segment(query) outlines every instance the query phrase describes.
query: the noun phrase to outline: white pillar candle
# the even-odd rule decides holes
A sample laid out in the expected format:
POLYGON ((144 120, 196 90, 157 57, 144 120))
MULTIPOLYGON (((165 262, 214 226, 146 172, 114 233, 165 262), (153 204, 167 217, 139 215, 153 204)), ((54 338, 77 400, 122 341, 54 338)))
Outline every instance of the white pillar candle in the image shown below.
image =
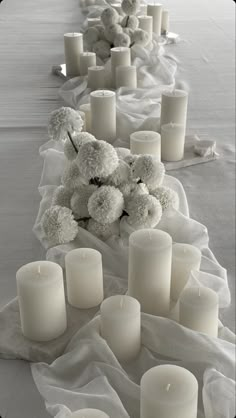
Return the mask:
POLYGON ((116 80, 116 67, 121 66, 130 66, 131 64, 131 57, 130 48, 126 47, 117 47, 111 49, 111 66, 112 82, 113 86, 115 86, 116 80))
POLYGON ((161 108, 161 112, 160 125, 174 123, 180 124, 186 126, 187 113, 188 97, 188 93, 185 91, 175 89, 177 90, 162 92, 161 108))
POLYGON ((79 107, 80 112, 81 111, 84 112, 85 116, 85 121, 86 129, 84 129, 88 132, 91 132, 91 108, 90 104, 84 104, 79 107))
POLYGON ((161 28, 162 10, 162 4, 158 4, 158 3, 156 4, 148 4, 147 9, 147 15, 148 15, 153 17, 153 32, 160 36, 161 32, 161 28))
POLYGON ((131 88, 133 89, 137 88, 137 71, 136 66, 119 66, 117 67, 116 68, 116 88, 125 87, 131 88))
POLYGON ((197 418, 198 394, 198 382, 194 375, 186 369, 178 366, 166 364, 149 369, 143 376, 141 380, 141 413, 140 418, 197 418))
POLYGON ((33 262, 21 267, 16 274, 17 287, 22 331, 25 337, 37 341, 49 341, 58 337, 66 330, 67 325, 63 273, 62 269, 58 264, 46 261, 33 262))
POLYGON ((159 133, 152 131, 139 131, 132 133, 130 136, 130 147, 131 153, 135 155, 144 154, 148 154, 155 155, 156 158, 160 161, 161 161, 161 137, 159 133))
POLYGON ((79 76, 80 72, 80 55, 83 51, 83 35, 80 33, 66 33, 64 36, 64 48, 66 67, 66 72, 67 76, 72 77, 74 77, 79 76))
POLYGON ((180 296, 179 303, 179 320, 180 324, 184 326, 193 330, 207 334, 213 337, 217 337, 218 333, 218 317, 219 305, 218 294, 211 289, 203 287, 190 287, 184 289, 180 296))
POLYGON ((169 29, 169 10, 165 9, 162 12, 162 16, 161 29, 161 33, 164 34, 168 33, 169 29))
POLYGON ((88 68, 94 66, 96 66, 96 54, 93 52, 84 52, 80 54, 80 75, 83 76, 87 75, 88 73, 88 68))
POLYGON ((101 23, 101 21, 100 17, 97 17, 93 18, 88 18, 87 21, 88 27, 92 27, 98 25, 102 24, 101 23))
POLYGON ((139 29, 141 29, 145 31, 149 34, 149 39, 152 40, 153 34, 153 18, 152 16, 142 15, 140 16, 138 16, 139 22, 139 29))
POLYGON ((91 113, 91 132, 96 138, 100 140, 104 140, 111 143, 116 139, 116 96, 115 92, 107 90, 98 90, 90 93, 91 113))
POLYGON ((101 334, 119 361, 129 361, 137 356, 141 347, 141 322, 140 305, 138 301, 130 296, 122 295, 116 295, 104 300, 101 306, 101 334))
POLYGON ((70 418, 109 418, 109 416, 107 414, 100 410, 88 408, 86 409, 84 409, 73 412, 70 418))
POLYGON ((170 235, 163 231, 152 229, 142 229, 131 234, 129 240, 129 265, 128 288, 128 294, 136 299, 140 302, 142 311, 151 314, 159 316, 167 316, 169 311, 170 301, 171 271, 172 239, 170 235))
POLYGON ((65 255, 66 279, 68 300, 71 305, 77 308, 84 309, 88 309, 99 305, 102 301, 104 296, 103 289, 103 279, 102 258, 100 253, 94 249, 86 248, 80 248, 71 251, 65 255))
POLYGON ((184 158, 185 137, 185 126, 180 124, 172 123, 165 124, 161 126, 161 154, 162 160, 169 161, 178 161, 184 158))
POLYGON ((92 89, 90 90, 104 89, 105 87, 105 68, 102 66, 92 66, 88 68, 88 88, 92 89))
POLYGON ((137 14, 139 17, 139 15, 142 16, 147 15, 147 4, 143 3, 142 5, 141 3, 138 11, 137 14))
POLYGON ((171 285, 171 300, 177 301, 182 291, 186 285, 190 276, 192 270, 199 270, 201 262, 201 252, 197 247, 193 246, 194 245, 178 243, 173 245, 172 252, 172 262, 171 285))

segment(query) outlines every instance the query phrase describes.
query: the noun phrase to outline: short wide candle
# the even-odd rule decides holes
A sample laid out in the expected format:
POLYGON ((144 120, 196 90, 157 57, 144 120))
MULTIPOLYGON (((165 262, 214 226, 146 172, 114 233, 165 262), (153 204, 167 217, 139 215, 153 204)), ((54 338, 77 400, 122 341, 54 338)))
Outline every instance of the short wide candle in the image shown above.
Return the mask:
POLYGON ((94 66, 96 66, 96 54, 93 52, 84 52, 80 54, 80 75, 82 76, 86 76, 88 73, 88 68, 94 66))
POLYGON ((71 77, 75 77, 80 75, 80 55, 83 51, 83 35, 80 33, 66 33, 64 36, 64 48, 66 67, 66 72, 67 76, 71 77))
POLYGON ((178 366, 166 364, 152 368, 144 374, 141 380, 141 413, 140 418, 197 418, 198 392, 198 382, 194 375, 186 369, 178 366))
POLYGON ((103 280, 102 257, 98 251, 88 248, 81 248, 70 251, 65 257, 66 277, 68 300, 72 306, 83 309, 88 309, 99 305, 102 301, 104 296, 103 291, 103 280))
POLYGON ((161 4, 155 3, 157 4, 148 4, 147 9, 147 15, 152 16, 153 18, 153 32, 157 34, 159 36, 161 35, 161 31, 162 13, 162 4, 161 4))
POLYGON ((104 338, 119 361, 128 361, 136 357, 140 350, 141 344, 141 322, 140 305, 138 301, 130 296, 116 295, 104 300, 101 306, 101 333, 103 338, 104 338))
POLYGON ((102 411, 96 409, 92 409, 89 408, 85 409, 84 409, 73 412, 70 418, 109 418, 109 416, 105 413, 102 411))
POLYGON ((178 161, 184 158, 185 135, 185 126, 180 124, 173 123, 161 125, 161 154, 162 160, 167 161, 178 161))
POLYGON ((112 143, 116 138, 116 96, 115 92, 107 90, 98 90, 90 93, 91 113, 91 131, 94 136, 99 140, 103 140, 112 143))
POLYGON ((148 154, 155 155, 156 158, 160 161, 161 161, 161 137, 159 133, 152 131, 139 131, 132 133, 130 136, 130 147, 131 153, 135 155, 144 154, 148 154))
POLYGON ((217 337, 218 333, 218 315, 219 305, 218 294, 211 289, 203 287, 190 287, 183 290, 180 297, 179 310, 179 320, 180 324, 184 326, 193 330, 207 334, 213 337, 217 337))
POLYGON ((116 82, 116 68, 119 66, 130 66, 131 64, 131 55, 130 48, 126 47, 116 47, 111 49, 111 63, 112 83, 115 88, 116 82))
POLYGON ((136 299, 140 302, 142 311, 151 314, 159 316, 167 316, 169 311, 170 303, 171 269, 172 245, 172 239, 169 234, 160 230, 150 229, 142 229, 131 234, 129 240, 129 266, 128 289, 128 294, 136 299))
POLYGON ((162 92, 161 109, 161 115, 160 124, 161 126, 165 124, 174 123, 180 124, 186 126, 187 113, 188 97, 187 91, 175 89, 177 90, 162 92))
POLYGON ((105 68, 102 66, 92 66, 88 68, 88 88, 90 88, 92 90, 104 89, 105 87, 105 68))
POLYGON ((66 330, 67 324, 65 298, 62 268, 57 263, 46 261, 33 262, 21 267, 16 273, 17 289, 19 305, 22 331, 25 337, 35 341, 49 341, 58 337, 66 330))
POLYGON ((116 88, 125 87, 131 88, 133 89, 137 88, 137 71, 136 66, 119 66, 117 67, 116 68, 116 88))

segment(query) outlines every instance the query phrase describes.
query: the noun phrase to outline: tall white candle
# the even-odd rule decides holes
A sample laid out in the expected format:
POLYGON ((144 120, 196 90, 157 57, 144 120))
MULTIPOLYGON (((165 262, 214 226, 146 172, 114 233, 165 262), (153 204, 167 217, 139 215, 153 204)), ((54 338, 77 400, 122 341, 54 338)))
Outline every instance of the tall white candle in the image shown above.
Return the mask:
POLYGON ((140 418, 197 418, 198 392, 198 382, 194 375, 186 369, 178 366, 166 364, 149 369, 143 376, 141 380, 141 413, 140 418))
POLYGON ((88 87, 92 90, 104 89, 106 87, 105 78, 105 70, 104 66, 93 66, 88 68, 88 87))
POLYGON ((207 334, 213 337, 217 337, 218 333, 218 315, 219 305, 218 294, 211 289, 203 287, 190 287, 184 289, 180 296, 179 311, 179 320, 180 324, 184 326, 193 330, 207 334))
POLYGON ((97 17, 93 18, 88 18, 87 21, 88 27, 92 27, 98 25, 102 24, 101 23, 101 21, 100 17, 97 17))
POLYGON ((117 67, 116 68, 116 88, 125 87, 131 88, 133 89, 137 88, 137 71, 136 66, 119 66, 117 67))
POLYGON ((130 296, 122 295, 116 295, 104 300, 101 306, 101 333, 104 338, 119 361, 128 361, 136 357, 140 350, 141 344, 141 322, 140 305, 138 301, 130 296))
POLYGON ((144 154, 148 154, 155 155, 156 158, 160 161, 161 161, 161 137, 159 133, 152 131, 139 131, 132 133, 130 136, 130 149, 132 154, 137 154, 135 155, 144 154))
POLYGON ((186 285, 190 276, 191 270, 200 270, 201 258, 201 251, 197 247, 187 244, 178 243, 173 245, 172 252, 172 262, 171 285, 171 300, 177 301, 183 289, 186 285))
POLYGON ((168 33, 169 29, 169 10, 165 9, 162 12, 162 16, 161 29, 161 33, 164 34, 168 33))
POLYGON ((155 3, 157 4, 148 4, 147 9, 147 15, 154 17, 153 18, 153 32, 157 34, 159 36, 161 33, 161 28, 162 10, 162 4, 161 4, 155 3))
POLYGON ((130 66, 131 64, 131 55, 130 48, 126 47, 116 47, 111 49, 111 64, 112 82, 113 86, 115 86, 116 80, 116 67, 121 66, 130 66))
POLYGON ((85 129, 87 132, 91 132, 91 107, 90 103, 88 104, 86 104, 80 105, 79 110, 83 112, 84 112, 85 116, 85 129))
POLYGON ((139 9, 137 13, 137 16, 142 16, 147 15, 147 4, 143 3, 141 3, 139 9))
POLYGON ((91 132, 96 138, 100 140, 104 140, 111 143, 116 139, 116 96, 115 92, 107 90, 98 90, 90 93, 91 113, 91 132))
POLYGON ((84 52, 80 54, 80 75, 83 76, 87 75, 88 73, 88 68, 94 66, 96 66, 96 54, 93 52, 84 52))
POLYGON ((102 258, 100 253, 94 249, 86 248, 81 248, 70 251, 65 257, 67 292, 69 303, 73 306, 82 309, 88 309, 99 305, 102 301, 104 296, 103 289, 103 279, 102 258))
POLYGON ((187 112, 188 98, 188 94, 186 91, 175 89, 177 90, 162 92, 161 111, 161 115, 160 124, 161 126, 165 124, 174 123, 180 124, 186 126, 187 112))
POLYGON ((109 416, 105 413, 102 411, 96 409, 86 408, 88 409, 84 409, 73 412, 70 418, 109 418, 109 416))
POLYGON ((164 316, 168 315, 170 303, 171 269, 172 245, 172 239, 170 235, 163 231, 152 229, 144 229, 131 233, 129 240, 129 264, 128 287, 128 294, 136 299, 140 302, 142 311, 153 315, 164 316))
POLYGON ((37 341, 48 341, 56 338, 63 334, 67 326, 65 299, 63 276, 63 272, 60 266, 55 263, 46 261, 33 262, 21 267, 16 274, 17 290, 18 294, 20 314, 22 331, 25 337, 37 341))
POLYGON ((80 55, 83 51, 83 35, 80 33, 66 33, 64 36, 64 48, 66 67, 66 72, 67 76, 71 77, 75 77, 80 75, 80 55))
POLYGON ((149 34, 149 39, 151 40, 153 36, 153 17, 151 16, 144 15, 140 15, 139 17, 138 15, 139 23, 139 28, 145 31, 149 34))
POLYGON ((161 154, 162 160, 169 161, 178 161, 184 158, 185 136, 185 125, 183 125, 170 122, 172 123, 165 124, 161 126, 161 154))

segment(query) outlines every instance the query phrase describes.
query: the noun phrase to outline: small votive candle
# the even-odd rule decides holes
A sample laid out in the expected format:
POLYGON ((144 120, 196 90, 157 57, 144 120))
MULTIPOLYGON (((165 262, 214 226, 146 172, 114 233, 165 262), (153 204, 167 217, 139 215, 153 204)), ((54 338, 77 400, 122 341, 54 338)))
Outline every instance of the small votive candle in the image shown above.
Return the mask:
POLYGON ((105 70, 104 66, 93 66, 88 68, 88 88, 90 88, 92 90, 104 89, 105 87, 105 70))
POLYGON ((17 290, 19 303, 21 326, 24 336, 31 340, 44 342, 49 341, 58 337, 66 330, 67 324, 65 298, 62 268, 58 264, 47 261, 36 261, 23 266, 18 270, 16 274, 17 290))
POLYGON ((66 75, 69 77, 75 77, 80 75, 80 56, 83 51, 83 35, 80 33, 68 33, 64 34, 64 50, 66 66, 66 75))
POLYGON ((96 66, 96 54, 93 52, 84 52, 80 54, 80 75, 83 76, 87 75, 88 73, 88 68, 94 66, 96 66))
POLYGON ((162 16, 161 29, 161 33, 163 34, 167 34, 169 30, 169 10, 165 9, 162 12, 162 16))
POLYGON ((161 29, 162 11, 162 4, 154 3, 156 4, 148 4, 147 9, 147 15, 148 15, 153 17, 153 32, 157 34, 159 37, 161 34, 161 29))
POLYGON ((137 88, 137 71, 136 66, 119 66, 117 67, 116 68, 116 88, 125 87, 131 88, 133 89, 137 88))
POLYGON ((188 93, 183 90, 176 89, 172 91, 166 91, 162 93, 161 106, 161 113, 160 124, 161 126, 165 124, 174 123, 184 125, 186 128, 187 111, 188 101, 188 93))
POLYGON ((139 131, 132 133, 130 136, 130 147, 131 153, 135 155, 144 154, 148 154, 155 155, 156 158, 160 161, 161 161, 161 137, 159 133, 152 131, 139 131))
POLYGON ((119 66, 130 66, 131 64, 131 55, 130 48, 126 47, 116 47, 111 49, 111 65, 112 83, 114 87, 116 84, 116 68, 119 66))
POLYGON ((179 161, 184 158, 185 138, 185 126, 180 124, 175 123, 171 123, 165 124, 161 126, 161 159, 165 161, 179 161))
POLYGON ((177 301, 182 291, 186 285, 190 276, 192 270, 199 270, 201 262, 201 252, 197 247, 193 246, 194 245, 178 243, 173 245, 172 252, 172 262, 171 285, 171 298, 173 301, 177 301))
POLYGON ((198 394, 198 382, 194 375, 186 369, 178 366, 166 364, 151 368, 144 374, 141 380, 141 411, 140 418, 197 418, 198 394))
POLYGON ((101 306, 101 335, 107 342, 117 359, 121 361, 129 361, 137 356, 141 347, 141 322, 140 305, 138 301, 130 296, 122 295, 116 295, 104 300, 101 306))
POLYGON ((96 409, 87 408, 85 409, 84 409, 73 412, 70 418, 109 418, 109 416, 107 414, 100 410, 96 409))
POLYGON ((91 133, 91 108, 90 104, 91 103, 87 104, 80 105, 79 110, 83 112, 85 115, 85 130, 90 133, 91 133))
POLYGON ((91 131, 94 136, 99 140, 103 140, 112 143, 116 138, 116 96, 115 92, 107 90, 97 90, 90 93, 91 115, 91 131))
POLYGON ((202 287, 186 287, 182 292, 180 296, 179 303, 179 323, 184 326, 193 330, 207 334, 212 337, 218 337, 218 323, 219 301, 218 294, 210 288, 202 287))
POLYGON ((87 21, 88 27, 92 27, 98 25, 102 24, 101 23, 101 21, 100 17, 97 17, 93 18, 88 18, 87 21))
POLYGON ((145 31, 149 34, 149 39, 152 40, 153 36, 153 17, 151 16, 144 15, 140 15, 139 17, 138 15, 139 23, 139 29, 141 29, 145 31))

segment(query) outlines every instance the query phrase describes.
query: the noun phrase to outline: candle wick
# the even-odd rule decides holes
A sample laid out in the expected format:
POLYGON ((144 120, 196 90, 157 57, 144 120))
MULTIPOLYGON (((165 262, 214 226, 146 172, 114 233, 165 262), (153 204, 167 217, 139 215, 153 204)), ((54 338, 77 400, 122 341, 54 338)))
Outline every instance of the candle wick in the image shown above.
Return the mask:
POLYGON ((125 298, 121 297, 120 302, 120 307, 122 310, 124 303, 124 299, 125 298))
POLYGON ((166 391, 169 392, 171 385, 172 384, 168 384, 166 388, 166 391))

